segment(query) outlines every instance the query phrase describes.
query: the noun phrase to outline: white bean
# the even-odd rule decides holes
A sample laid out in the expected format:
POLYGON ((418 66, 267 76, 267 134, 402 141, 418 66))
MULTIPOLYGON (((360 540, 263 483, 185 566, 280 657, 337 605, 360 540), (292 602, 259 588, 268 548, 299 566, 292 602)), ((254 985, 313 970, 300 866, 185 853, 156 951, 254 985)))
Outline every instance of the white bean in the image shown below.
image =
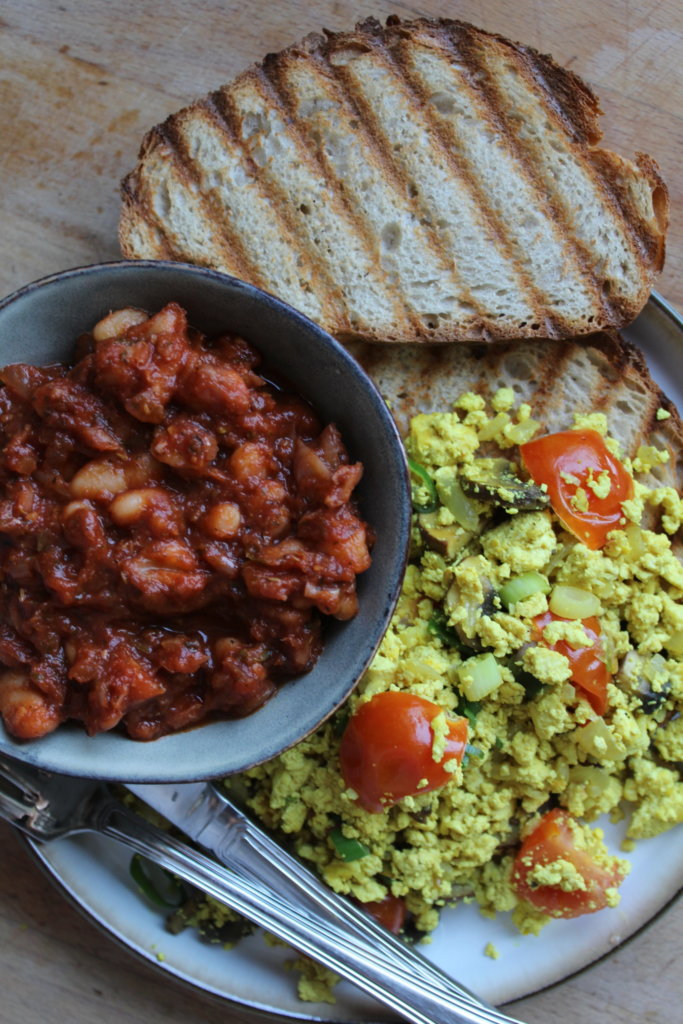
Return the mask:
POLYGON ((138 489, 128 490, 118 495, 112 502, 109 509, 113 521, 120 526, 126 526, 136 522, 149 513, 157 513, 168 516, 173 515, 174 511, 172 500, 166 492, 159 488, 149 487, 138 489))
POLYGON ((207 511, 202 524, 206 532, 212 537, 218 539, 225 539, 235 536, 239 529, 241 522, 240 508, 232 502, 222 502, 214 505, 207 511))
POLYGON ((107 339, 120 337, 129 327, 140 324, 148 320, 148 315, 142 310, 130 307, 111 312, 97 323, 91 332, 96 343, 107 339))
POLYGON ((106 500, 126 490, 128 486, 126 476, 124 464, 113 462, 108 459, 97 459, 85 464, 73 477, 70 484, 71 493, 76 498, 82 498, 106 500))

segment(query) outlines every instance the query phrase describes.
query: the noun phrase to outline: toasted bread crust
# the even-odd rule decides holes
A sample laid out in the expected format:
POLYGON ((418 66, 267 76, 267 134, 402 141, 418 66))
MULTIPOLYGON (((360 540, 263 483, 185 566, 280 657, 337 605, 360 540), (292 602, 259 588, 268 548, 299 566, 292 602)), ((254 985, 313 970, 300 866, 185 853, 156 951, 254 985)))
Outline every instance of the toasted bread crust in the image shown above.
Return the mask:
POLYGON ((249 68, 227 86, 171 116, 144 138, 136 167, 124 180, 119 242, 125 257, 181 259, 212 266, 255 283, 295 305, 343 340, 445 342, 540 337, 561 338, 624 326, 640 312, 663 261, 669 199, 653 159, 639 153, 635 163, 598 147, 600 105, 588 86, 549 57, 459 21, 422 19, 403 22, 392 16, 385 26, 370 18, 350 32, 315 34, 249 68))

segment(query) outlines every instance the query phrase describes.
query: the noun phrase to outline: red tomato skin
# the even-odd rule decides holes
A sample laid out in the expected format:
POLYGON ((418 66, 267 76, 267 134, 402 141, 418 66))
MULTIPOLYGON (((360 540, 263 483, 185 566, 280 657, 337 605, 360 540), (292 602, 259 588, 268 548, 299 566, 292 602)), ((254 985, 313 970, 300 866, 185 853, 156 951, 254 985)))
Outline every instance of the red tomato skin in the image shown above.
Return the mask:
POLYGON ((407 914, 406 905, 402 898, 391 895, 387 895, 383 900, 379 901, 359 904, 364 910, 373 916, 375 920, 389 931, 396 935, 400 934, 404 926, 407 914))
POLYGON ((552 507, 565 527, 591 549, 596 550, 603 547, 610 531, 619 528, 623 516, 621 504, 633 496, 633 480, 619 460, 609 451, 602 436, 593 429, 565 431, 546 435, 521 445, 520 452, 523 464, 536 484, 546 484, 552 507), (611 482, 610 493, 604 498, 598 498, 587 484, 590 469, 595 479, 606 470, 611 482), (578 479, 587 497, 588 507, 585 512, 578 511, 570 502, 578 486, 563 478, 562 473, 578 479))
MULTIPOLYGON (((611 679, 611 675, 605 663, 600 658, 601 650, 601 628, 596 616, 580 620, 587 635, 595 641, 592 647, 574 649, 567 641, 561 640, 552 645, 544 645, 566 656, 569 660, 572 672, 571 680, 583 693, 597 715, 604 715, 608 708, 608 693, 607 686, 611 679)), ((538 642, 543 643, 542 630, 552 621, 570 621, 549 611, 533 619, 534 634, 538 642)))
POLYGON ((512 873, 512 884, 518 896, 552 917, 561 918, 572 918, 597 911, 607 906, 607 890, 619 885, 625 875, 617 869, 608 869, 596 863, 588 852, 576 847, 570 826, 573 816, 561 809, 553 809, 545 814, 537 826, 523 842, 515 858, 512 873), (548 864, 559 859, 571 862, 584 878, 587 889, 567 893, 558 886, 539 886, 534 888, 525 880, 535 866, 548 864))
POLYGON ((444 755, 439 763, 432 758, 433 733, 430 721, 443 710, 438 705, 412 694, 394 690, 377 694, 359 708, 349 720, 340 744, 340 766, 345 783, 357 793, 360 805, 370 812, 379 813, 406 796, 427 792, 442 787, 452 777, 442 765, 452 759, 462 760, 467 742, 468 725, 466 719, 451 720, 444 755), (426 778, 427 785, 418 785, 426 778))

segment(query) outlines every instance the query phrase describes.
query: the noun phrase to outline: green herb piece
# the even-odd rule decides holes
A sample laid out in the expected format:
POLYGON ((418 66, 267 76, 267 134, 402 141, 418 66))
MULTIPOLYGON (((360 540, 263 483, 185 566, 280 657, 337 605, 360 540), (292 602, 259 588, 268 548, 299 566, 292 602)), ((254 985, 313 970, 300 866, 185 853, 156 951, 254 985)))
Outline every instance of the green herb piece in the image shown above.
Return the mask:
POLYGON ((464 768, 471 757, 476 757, 478 758, 483 757, 483 751, 478 747, 470 743, 466 743, 464 754, 461 764, 464 768))
POLYGON ((517 683, 523 686, 525 691, 524 702, 531 700, 543 692, 545 685, 535 676, 526 670, 517 662, 512 662, 509 666, 517 683))
POLYGON ((428 494, 428 498, 426 502, 418 502, 413 495, 412 505, 415 511, 423 513, 434 512, 439 506, 439 501, 435 482, 425 468, 408 455, 407 460, 410 472, 413 478, 417 481, 418 485, 425 488, 428 494))
POLYGON ((370 851, 366 846, 357 839, 346 837, 342 832, 341 828, 337 827, 330 832, 330 838, 334 846, 337 853, 344 861, 349 862, 357 860, 369 855, 370 851))
POLYGON ((481 702, 471 701, 464 697, 461 697, 456 710, 459 715, 466 717, 472 726, 475 725, 478 713, 481 709, 481 702))
POLYGON ((335 738, 340 739, 344 732, 351 716, 349 708, 347 706, 343 706, 334 716, 332 720, 332 733, 335 738))
POLYGON ((427 625, 428 631, 446 646, 462 650, 463 644, 457 632, 453 627, 449 625, 447 615, 442 610, 437 609, 428 620, 427 625))
POLYGON ((148 900, 156 905, 165 909, 176 909, 184 903, 187 897, 185 888, 173 874, 145 859, 140 854, 135 854, 131 859, 129 867, 130 874, 139 889, 148 900))

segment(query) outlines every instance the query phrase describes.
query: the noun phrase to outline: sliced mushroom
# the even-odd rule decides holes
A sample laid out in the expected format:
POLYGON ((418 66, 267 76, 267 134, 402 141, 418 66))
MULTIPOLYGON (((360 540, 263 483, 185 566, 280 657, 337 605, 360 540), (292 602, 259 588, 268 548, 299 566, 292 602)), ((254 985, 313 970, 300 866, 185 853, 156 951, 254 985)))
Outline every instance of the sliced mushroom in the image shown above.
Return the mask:
POLYGON ((623 659, 617 674, 617 681, 622 689, 638 697, 646 714, 652 714, 667 700, 671 686, 668 676, 666 659, 660 654, 645 656, 630 650, 623 659))
POLYGON ((522 481, 517 474, 516 465, 505 458, 477 458, 461 469, 460 484, 465 494, 482 502, 491 503, 507 512, 538 511, 547 508, 549 504, 548 494, 532 481, 522 481))
POLYGON ((418 517, 418 521, 420 532, 427 547, 443 556, 450 561, 453 561, 472 539, 474 535, 471 531, 466 530, 456 523, 449 525, 443 525, 439 520, 438 513, 433 512, 429 513, 421 513, 418 517))
POLYGON ((476 633, 477 622, 484 616, 491 616, 498 610, 496 603, 496 592, 490 580, 480 569, 480 564, 478 556, 469 556, 459 563, 459 568, 471 566, 477 568, 481 586, 482 596, 481 600, 476 602, 466 596, 458 582, 457 578, 453 580, 444 600, 444 608, 449 617, 449 621, 457 633, 462 644, 475 652, 480 652, 486 649, 476 633), (450 616, 457 609, 464 609, 466 615, 458 621, 453 622, 450 616))

